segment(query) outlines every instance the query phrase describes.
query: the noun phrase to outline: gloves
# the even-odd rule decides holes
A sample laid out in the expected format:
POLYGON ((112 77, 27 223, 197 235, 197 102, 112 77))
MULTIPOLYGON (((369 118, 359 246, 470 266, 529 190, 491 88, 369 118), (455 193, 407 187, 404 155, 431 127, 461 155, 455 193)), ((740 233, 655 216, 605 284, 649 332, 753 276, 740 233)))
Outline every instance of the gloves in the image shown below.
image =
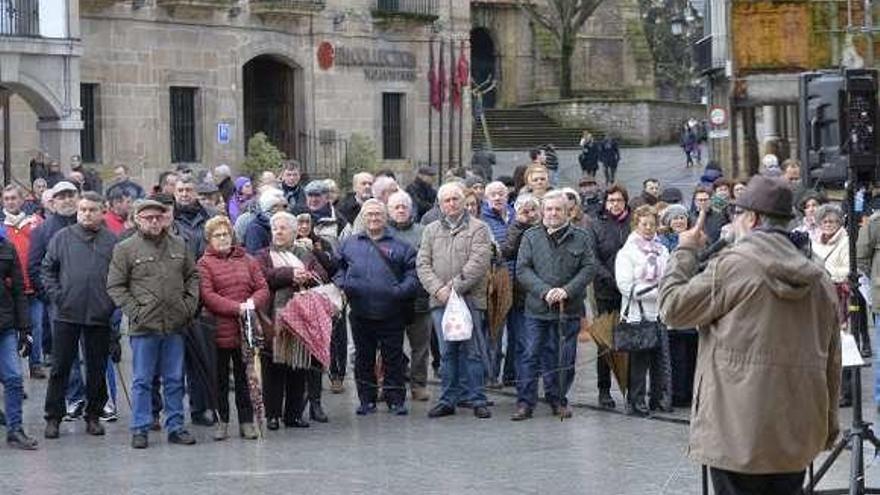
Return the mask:
POLYGON ((23 358, 28 357, 31 351, 33 344, 33 339, 31 335, 30 330, 20 330, 18 333, 18 351, 19 355, 23 358))
POLYGON ((121 360, 122 351, 120 341, 118 337, 116 338, 111 338, 108 349, 110 359, 114 363, 119 363, 121 360))

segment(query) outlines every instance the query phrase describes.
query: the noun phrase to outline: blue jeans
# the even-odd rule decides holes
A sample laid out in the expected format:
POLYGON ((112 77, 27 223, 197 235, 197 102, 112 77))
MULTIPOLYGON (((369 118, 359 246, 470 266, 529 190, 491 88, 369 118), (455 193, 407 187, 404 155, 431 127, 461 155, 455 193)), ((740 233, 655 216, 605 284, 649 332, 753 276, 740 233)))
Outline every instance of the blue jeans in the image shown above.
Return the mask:
POLYGON ((23 380, 18 351, 18 334, 14 329, 0 330, 0 379, 4 386, 5 408, 7 431, 11 432, 20 428, 22 423, 23 380))
POLYGON ((31 323, 33 343, 29 357, 29 366, 37 366, 42 364, 43 354, 43 322, 44 304, 40 299, 35 296, 30 296, 29 308, 31 323))
POLYGON ((504 358, 503 379, 507 382, 515 382, 518 378, 518 364, 521 360, 522 349, 520 336, 524 333, 525 316, 522 308, 511 308, 508 314, 506 329, 506 348, 504 352, 504 358))
POLYGON ((184 343, 181 334, 171 334, 169 335, 141 335, 129 337, 132 350, 133 383, 132 388, 132 407, 133 411, 130 429, 135 433, 147 433, 153 420, 152 401, 152 385, 154 376, 158 373, 162 378, 165 418, 165 429, 169 434, 184 429, 183 401, 184 389, 183 379, 184 357, 184 343))
POLYGON ((880 406, 880 313, 873 313, 874 328, 875 330, 875 336, 873 340, 873 344, 875 347, 873 350, 873 354, 875 361, 873 365, 874 375, 875 379, 874 384, 874 399, 876 405, 880 406))
POLYGON ((577 348, 577 338, 581 322, 577 319, 564 319, 561 324, 563 342, 560 368, 559 339, 559 320, 543 320, 526 316, 524 330, 520 343, 522 344, 522 362, 518 368, 519 372, 517 388, 518 403, 532 409, 537 402, 539 363, 544 385, 545 398, 551 405, 568 405, 567 394, 573 382, 577 348), (558 383, 561 374, 562 384, 558 383))
MULTIPOLYGON (((438 402, 454 407, 459 401, 464 400, 470 401, 474 407, 486 405, 487 401, 484 389, 484 378, 488 362, 486 342, 486 334, 482 331, 483 311, 471 309, 471 314, 474 326, 471 339, 464 341, 445 341, 442 336, 442 330, 438 330, 438 344, 441 357, 441 396, 438 402)), ((442 320, 444 308, 434 308, 432 312, 432 318, 436 329, 442 329, 442 320)))

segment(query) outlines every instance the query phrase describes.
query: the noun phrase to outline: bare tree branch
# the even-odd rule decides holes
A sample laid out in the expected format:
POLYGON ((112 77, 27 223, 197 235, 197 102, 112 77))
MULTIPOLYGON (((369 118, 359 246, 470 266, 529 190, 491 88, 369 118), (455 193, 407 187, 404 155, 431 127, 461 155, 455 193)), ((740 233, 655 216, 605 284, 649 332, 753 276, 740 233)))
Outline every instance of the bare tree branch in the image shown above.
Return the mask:
POLYGON ((586 21, 595 11, 602 2, 604 0, 581 0, 578 7, 578 11, 574 19, 573 26, 576 32, 583 26, 586 21))
POLYGON ((529 18, 538 23, 551 32, 558 41, 560 40, 560 34, 557 26, 553 21, 538 10, 537 6, 536 6, 528 0, 516 0, 517 5, 521 8, 522 11, 526 13, 529 18))

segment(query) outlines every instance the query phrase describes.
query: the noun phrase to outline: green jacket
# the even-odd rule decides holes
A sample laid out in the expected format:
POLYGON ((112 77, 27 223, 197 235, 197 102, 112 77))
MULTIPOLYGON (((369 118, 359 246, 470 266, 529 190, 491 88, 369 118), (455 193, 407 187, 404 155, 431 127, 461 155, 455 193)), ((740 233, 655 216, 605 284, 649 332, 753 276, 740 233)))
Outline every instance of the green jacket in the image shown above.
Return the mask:
POLYGON ((199 301, 199 277, 196 265, 184 242, 180 237, 166 233, 158 239, 148 239, 138 232, 115 246, 108 274, 107 291, 115 303, 129 319, 130 335, 177 333, 191 323, 196 314, 199 301))
POLYGON ((592 282, 596 272, 596 262, 592 247, 592 241, 589 232, 570 224, 557 243, 551 240, 544 226, 532 227, 523 234, 517 258, 516 275, 518 281, 526 291, 525 315, 542 320, 555 320, 559 318, 558 306, 551 308, 543 298, 553 288, 563 288, 568 295, 563 308, 565 319, 582 318, 585 313, 584 302, 587 286, 592 282))

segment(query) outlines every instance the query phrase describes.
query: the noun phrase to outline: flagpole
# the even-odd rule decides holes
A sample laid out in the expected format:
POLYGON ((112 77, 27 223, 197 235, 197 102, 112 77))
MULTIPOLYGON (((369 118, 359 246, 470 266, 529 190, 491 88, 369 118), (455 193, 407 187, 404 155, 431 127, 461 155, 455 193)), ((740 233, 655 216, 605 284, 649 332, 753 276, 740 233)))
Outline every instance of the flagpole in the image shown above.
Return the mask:
POLYGON ((433 164, 433 99, 434 85, 430 75, 434 68, 434 61, 433 38, 429 42, 430 53, 429 56, 429 97, 428 134, 428 166, 432 168, 433 164))
POLYGON ((444 48, 444 42, 442 38, 440 40, 439 55, 438 86, 440 102, 438 127, 439 131, 439 135, 438 140, 439 144, 438 148, 438 178, 441 183, 443 180, 443 148, 443 130, 444 114, 443 105, 444 101, 445 85, 443 82, 445 78, 444 57, 443 46, 444 48))
MULTIPOLYGON (((462 80, 461 75, 457 69, 456 71, 459 78, 460 90, 459 88, 460 96, 458 132, 458 150, 460 166, 464 166, 463 157, 463 124, 464 98, 465 88, 468 87, 467 80, 462 80)), ((459 63, 464 59, 464 51, 465 43, 462 39, 461 44, 460 60, 459 63)))
POLYGON ((451 84, 449 85, 450 91, 450 107, 448 155, 451 169, 453 165, 454 153, 454 121, 455 107, 453 94, 455 90, 455 78, 454 74, 456 70, 455 57, 455 51, 454 40, 450 38, 449 46, 450 50, 450 80, 451 84))

